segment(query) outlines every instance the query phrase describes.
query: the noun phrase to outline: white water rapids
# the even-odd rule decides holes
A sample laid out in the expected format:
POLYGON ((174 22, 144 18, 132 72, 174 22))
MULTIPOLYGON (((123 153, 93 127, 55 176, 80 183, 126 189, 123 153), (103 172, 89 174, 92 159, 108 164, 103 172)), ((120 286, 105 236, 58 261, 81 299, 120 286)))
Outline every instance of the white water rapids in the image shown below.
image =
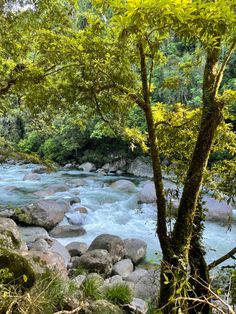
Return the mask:
MULTIPOLYGON (((69 185, 69 191, 57 193, 49 198, 65 198, 75 196, 79 196, 81 200, 81 205, 89 209, 84 222, 84 227, 87 231, 86 235, 75 238, 70 238, 60 239, 60 242, 64 245, 74 240, 89 243, 98 235, 102 233, 107 233, 117 235, 124 239, 129 237, 142 239, 147 242, 148 246, 147 260, 157 260, 160 249, 159 241, 155 234, 156 210, 154 205, 147 204, 139 205, 137 201, 137 194, 140 189, 140 183, 146 180, 142 178, 110 176, 100 176, 96 174, 86 173, 75 170, 63 170, 48 174, 41 174, 41 181, 23 181, 24 175, 30 172, 37 165, 14 165, 2 164, 0 167, 0 203, 2 207, 12 205, 12 206, 21 205, 38 200, 38 198, 31 193, 38 191, 51 184, 60 183, 65 183, 69 185), (114 181, 125 178, 132 181, 136 184, 136 190, 131 193, 126 193, 115 190, 109 186, 114 181), (76 178, 83 178, 86 185, 76 188, 69 184, 76 178)), ((235 246, 236 240, 236 224, 232 225, 231 231, 228 230, 228 226, 219 223, 207 222, 206 221, 203 240, 207 253, 207 261, 210 262, 225 254, 235 246)), ((171 185, 171 182, 165 181, 166 186, 171 185)), ((69 223, 64 219, 63 224, 69 223)), ((228 260, 225 264, 229 264, 228 260)))

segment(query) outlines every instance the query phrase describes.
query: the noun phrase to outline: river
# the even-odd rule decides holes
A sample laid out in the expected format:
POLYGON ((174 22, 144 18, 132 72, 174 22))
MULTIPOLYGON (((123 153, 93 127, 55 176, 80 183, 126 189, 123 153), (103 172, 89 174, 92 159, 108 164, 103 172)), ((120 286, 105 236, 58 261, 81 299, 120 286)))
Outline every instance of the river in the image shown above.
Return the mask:
MULTIPOLYGON (((142 239, 148 243, 147 260, 158 260, 160 257, 160 247, 158 239, 155 234, 156 209, 154 205, 150 204, 139 205, 137 201, 137 194, 140 189, 140 185, 147 179, 142 178, 119 176, 100 176, 94 173, 87 173, 80 171, 63 169, 59 171, 41 175, 41 180, 37 181, 23 181, 24 175, 28 173, 37 166, 32 164, 24 165, 17 165, 1 164, 0 169, 0 203, 2 207, 22 205, 39 199, 32 193, 38 191, 51 184, 59 183, 68 184, 69 188, 67 192, 59 192, 47 198, 66 198, 74 196, 79 196, 81 200, 81 204, 88 209, 88 214, 84 216, 84 227, 88 233, 87 234, 75 239, 79 241, 85 242, 88 244, 98 235, 102 233, 107 233, 117 235, 124 239, 129 237, 142 239), (133 181, 136 186, 135 190, 131 193, 127 193, 115 190, 110 187, 110 183, 121 179, 127 179, 133 181), (85 185, 78 187, 73 187, 72 183, 75 178, 83 178, 85 185)), ((232 225, 230 231, 227 226, 222 223, 210 222, 205 222, 205 227, 203 240, 207 253, 206 257, 208 262, 210 262, 231 250, 235 246, 236 238, 236 224, 232 225)), ((58 239, 65 245, 76 238, 58 239)), ((165 180, 165 186, 171 186, 171 182, 165 180)), ((65 218, 60 224, 67 224, 68 222, 65 218)), ((230 260, 225 263, 229 264, 230 260)))

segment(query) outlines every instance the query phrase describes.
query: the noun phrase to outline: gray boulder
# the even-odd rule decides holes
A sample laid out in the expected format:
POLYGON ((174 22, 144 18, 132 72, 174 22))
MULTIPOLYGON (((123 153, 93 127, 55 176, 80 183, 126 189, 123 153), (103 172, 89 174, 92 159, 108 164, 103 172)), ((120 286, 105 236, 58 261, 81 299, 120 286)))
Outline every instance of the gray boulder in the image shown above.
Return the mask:
POLYGON ((157 302, 160 290, 160 270, 151 269, 142 277, 141 277, 139 281, 135 284, 134 293, 135 297, 138 298, 152 302, 154 305, 158 303, 157 302))
POLYGON ((57 238, 74 237, 76 237, 84 235, 86 232, 86 231, 83 227, 74 225, 60 225, 62 226, 57 226, 54 228, 49 232, 50 236, 57 238))
POLYGON ((130 174, 135 175, 133 176, 144 177, 153 178, 153 172, 151 163, 144 160, 143 158, 137 157, 130 165, 130 166, 127 171, 130 174))
POLYGON ((140 203, 154 203, 156 200, 156 193, 154 183, 152 181, 147 181, 139 192, 138 195, 138 199, 140 203))
POLYGON ((80 256, 82 255, 87 251, 88 247, 86 243, 74 241, 75 242, 72 242, 67 245, 66 244, 66 248, 71 256, 71 257, 76 256, 80 256))
POLYGON ((133 269, 133 264, 131 260, 129 259, 122 259, 113 265, 113 273, 122 277, 126 277, 127 276, 131 273, 132 273, 133 269))
POLYGON ((65 214, 65 215, 69 222, 70 223, 73 225, 83 225, 85 221, 85 214, 81 214, 80 212, 76 211, 74 212, 69 212, 65 214))
POLYGON ((124 192, 133 192, 135 189, 135 184, 132 182, 128 180, 120 180, 113 182, 111 185, 112 188, 116 190, 118 190, 124 192))
POLYGON ((50 172, 49 168, 45 166, 40 166, 35 168, 32 170, 32 174, 33 173, 41 174, 50 172))
POLYGON ((86 279, 86 276, 84 275, 79 275, 77 276, 72 280, 75 285, 76 285, 77 289, 80 289, 81 285, 83 284, 86 279))
POLYGON ((148 308, 147 303, 143 300, 138 298, 134 298, 130 304, 129 309, 131 311, 136 314, 146 314, 148 312, 148 308))
MULTIPOLYGON (((109 167, 109 172, 114 173, 115 173, 120 170, 125 170, 126 165, 127 163, 125 159, 122 159, 115 161, 110 164, 109 167)), ((104 169, 105 164, 102 168, 104 169)))
POLYGON ((204 203, 205 201, 204 208, 206 208, 207 209, 205 213, 206 217, 206 220, 213 221, 228 221, 231 216, 232 218, 233 214, 233 210, 231 206, 227 204, 227 202, 226 201, 222 201, 216 200, 210 197, 205 195, 203 198, 204 203))
POLYGON ((40 227, 18 227, 19 231, 21 235, 22 240, 26 242, 26 243, 30 243, 34 242, 38 239, 43 238, 41 239, 45 239, 49 238, 49 234, 48 233, 44 228, 40 227))
POLYGON ((105 277, 107 277, 111 274, 112 270, 112 261, 111 257, 107 251, 105 250, 98 249, 94 250, 88 251, 80 257, 76 257, 72 258, 72 268, 77 268, 81 266, 89 272, 95 272, 105 277))
POLYGON ((43 227, 48 230, 52 229, 55 225, 56 225, 64 218, 64 214, 68 211, 68 207, 65 202, 59 202, 52 200, 43 200, 27 205, 23 208, 21 213, 18 215, 18 219, 21 221, 30 225, 34 225, 43 227))
POLYGON ((86 182, 85 180, 80 178, 76 178, 76 179, 71 180, 69 183, 75 187, 78 187, 83 186, 87 183, 86 182))
POLYGON ((125 248, 125 255, 126 257, 131 259, 134 264, 135 265, 136 265, 144 259, 146 255, 147 248, 147 244, 145 241, 138 239, 133 238, 129 238, 124 240, 125 248))
POLYGON ((0 218, 0 246, 3 247, 10 249, 19 249, 21 246, 21 239, 19 231, 16 224, 12 219, 8 218, 0 218))
POLYGON ((82 164, 79 166, 79 170, 80 169, 86 172, 96 171, 96 168, 94 164, 89 162, 87 162, 82 164))
POLYGON ((136 270, 131 273, 126 277, 125 276, 124 280, 135 283, 136 284, 143 276, 147 274, 147 270, 139 268, 136 269, 136 270))
POLYGON ((114 263, 118 261, 124 257, 125 253, 125 248, 123 240, 119 237, 114 235, 106 234, 101 234, 94 239, 89 247, 88 251, 99 249, 107 250, 112 258, 112 262, 114 263))
POLYGON ((23 178, 23 181, 28 181, 26 180, 33 181, 37 181, 41 180, 41 178, 40 174, 34 173, 30 173, 26 174, 23 178))

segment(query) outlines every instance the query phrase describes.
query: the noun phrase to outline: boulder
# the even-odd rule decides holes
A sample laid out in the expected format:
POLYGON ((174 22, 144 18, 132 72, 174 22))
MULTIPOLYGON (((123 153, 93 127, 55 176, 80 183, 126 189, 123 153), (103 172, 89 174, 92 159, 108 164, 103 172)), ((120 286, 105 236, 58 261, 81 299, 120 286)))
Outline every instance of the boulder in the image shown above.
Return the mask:
POLYGON ((69 188, 68 187, 66 184, 53 184, 41 190, 34 193, 34 195, 38 196, 43 198, 54 194, 58 192, 63 192, 68 191, 69 188))
POLYGON ((74 241, 75 242, 72 242, 67 245, 66 244, 66 248, 71 256, 71 257, 76 256, 80 256, 82 255, 87 251, 88 247, 86 243, 74 241))
POLYGON ((79 170, 80 169, 86 172, 96 171, 96 168, 94 164, 89 162, 87 162, 82 164, 79 166, 79 170))
POLYGON ((205 211, 206 219, 206 220, 213 221, 228 221, 231 216, 232 218, 233 214, 233 210, 231 206, 226 203, 228 202, 224 201, 219 201, 212 198, 208 196, 204 196, 203 199, 204 203, 205 201, 204 208, 208 209, 205 211))
POLYGON ((21 239, 27 243, 32 243, 36 241, 38 239, 45 239, 49 238, 49 234, 48 233, 44 228, 40 227, 18 227, 19 231, 21 235, 21 239))
POLYGON ((137 269, 124 278, 124 280, 135 283, 136 284, 143 276, 147 274, 147 270, 139 268, 137 268, 137 269))
POLYGON ((37 264, 34 266, 38 273, 43 273, 45 270, 45 268, 48 268, 58 272, 62 278, 68 277, 67 276, 67 268, 64 259, 60 254, 48 251, 46 252, 34 250, 29 250, 31 251, 23 252, 23 255, 29 260, 37 261, 37 264))
POLYGON ((57 226, 54 228, 49 232, 50 236, 57 238, 74 237, 76 237, 84 235, 86 232, 86 230, 82 227, 74 225, 60 225, 62 226, 57 226))
POLYGON ((44 239, 41 238, 41 239, 36 240, 35 242, 30 245, 30 250, 38 251, 47 252, 49 251, 49 246, 48 242, 44 239))
POLYGON ((126 277, 127 276, 131 273, 132 273, 133 269, 133 264, 131 260, 129 259, 122 259, 113 265, 113 273, 122 277, 126 277))
POLYGON ((119 237, 114 235, 106 234, 101 234, 94 239, 88 249, 88 251, 99 249, 107 250, 112 258, 112 262, 114 263, 118 261, 124 257, 125 253, 125 249, 123 240, 119 237))
POLYGON ((89 272, 95 272, 105 277, 107 277, 111 274, 112 270, 112 261, 111 257, 108 252, 108 251, 100 249, 95 249, 97 250, 92 250, 85 253, 80 257, 74 257, 72 260, 72 267, 75 268, 81 267, 81 266, 89 272))
POLYGON ((158 298, 160 290, 160 270, 151 269, 149 270, 148 270, 146 274, 140 278, 140 280, 135 284, 134 293, 135 297, 138 298, 145 300, 149 300, 154 305, 158 304, 157 303, 158 298))
POLYGON ((34 283, 35 279, 35 274, 31 264, 30 263, 25 257, 20 254, 8 249, 4 248, 0 248, 0 269, 8 268, 9 272, 13 273, 13 277, 5 280, 11 283, 16 283, 26 288, 32 287, 34 283), (28 278, 25 281, 24 278, 28 278))
POLYGON ((154 203, 156 200, 156 193, 154 183, 151 181, 149 181, 145 183, 141 190, 138 194, 138 199, 140 203, 154 203))
POLYGON ((8 218, 0 218, 0 246, 3 247, 10 249, 19 249, 21 245, 21 239, 19 231, 16 224, 12 219, 8 218))
POLYGON ((123 282, 123 280, 122 276, 118 275, 114 275, 114 276, 107 278, 104 282, 106 286, 111 286, 111 285, 123 282))
MULTIPOLYGON (((115 173, 120 170, 124 170, 127 163, 125 159, 121 159, 116 161, 115 161, 110 164, 109 167, 109 172, 114 173, 115 173)), ((104 165, 102 168, 104 169, 104 165)))
POLYGON ((63 202, 59 202, 52 200, 43 200, 27 205, 22 209, 22 213, 19 214, 18 217, 19 220, 30 225, 34 225, 43 227, 48 230, 52 229, 55 225, 56 225, 64 218, 64 214, 68 211, 68 206, 63 202))
POLYGON ((120 307, 111 303, 106 300, 98 300, 89 304, 88 307, 84 309, 85 314, 121 314, 123 313, 122 309, 118 308, 120 307))
POLYGON ((128 180, 120 180, 113 182, 111 185, 112 188, 116 190, 118 190, 124 192, 133 192, 135 189, 135 184, 132 182, 128 180))
POLYGON ((137 157, 130 165, 127 171, 130 174, 135 175, 133 176, 144 177, 153 178, 153 172, 151 162, 148 162, 143 159, 144 158, 137 157))
POLYGON ((23 178, 23 181, 28 181, 26 180, 33 181, 37 181, 41 180, 41 178, 40 174, 34 173, 30 173, 26 174, 23 178))
POLYGON ((96 170, 96 173, 100 176, 105 176, 107 174, 105 170, 102 168, 100 168, 96 170))
POLYGON ((125 255, 126 257, 131 259, 134 264, 135 265, 136 265, 144 259, 146 255, 147 248, 147 244, 145 241, 138 239, 133 238, 129 238, 124 240, 125 248, 125 255))

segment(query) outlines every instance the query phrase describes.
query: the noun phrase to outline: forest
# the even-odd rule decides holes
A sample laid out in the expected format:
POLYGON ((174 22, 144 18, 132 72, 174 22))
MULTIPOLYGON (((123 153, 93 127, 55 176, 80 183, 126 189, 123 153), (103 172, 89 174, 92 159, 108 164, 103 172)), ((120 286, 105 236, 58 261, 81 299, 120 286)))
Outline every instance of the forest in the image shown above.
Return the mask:
MULTIPOLYGON (((93 163, 97 169, 112 161, 141 159, 152 165, 156 202, 156 232, 161 251, 159 289, 156 293, 156 303, 145 312, 139 312, 124 306, 128 301, 121 302, 118 309, 100 308, 88 311, 86 307, 89 297, 96 299, 94 282, 84 284, 84 296, 76 298, 79 305, 69 308, 61 304, 51 308, 31 305, 26 307, 26 294, 34 289, 63 290, 56 281, 41 281, 35 289, 36 284, 30 284, 30 274, 23 274, 23 284, 16 277, 11 284, 12 275, 6 264, 7 253, 4 242, 0 239, 0 313, 95 313, 111 313, 187 314, 234 313, 236 299, 235 240, 230 253, 222 260, 233 259, 234 266, 229 267, 230 281, 226 284, 229 289, 227 301, 212 282, 211 272, 217 264, 206 262, 206 249, 203 244, 205 216, 203 195, 207 193, 217 200, 223 200, 235 210, 236 180, 236 5, 234 0, 41 0, 0 0, 0 129, 1 163, 6 163, 11 159, 43 164, 54 170, 67 165, 75 166, 87 162, 93 163), (174 192, 179 202, 170 228, 168 223, 170 210, 174 206, 171 201, 174 192), (165 189, 163 176, 171 176, 178 189, 171 191, 165 189), (216 307, 217 301, 222 305, 222 309, 216 307), (87 294, 90 288, 95 294, 87 294)), ((234 216, 227 221, 226 229, 235 228, 234 216)), ((124 287, 120 294, 129 295, 124 287)))

